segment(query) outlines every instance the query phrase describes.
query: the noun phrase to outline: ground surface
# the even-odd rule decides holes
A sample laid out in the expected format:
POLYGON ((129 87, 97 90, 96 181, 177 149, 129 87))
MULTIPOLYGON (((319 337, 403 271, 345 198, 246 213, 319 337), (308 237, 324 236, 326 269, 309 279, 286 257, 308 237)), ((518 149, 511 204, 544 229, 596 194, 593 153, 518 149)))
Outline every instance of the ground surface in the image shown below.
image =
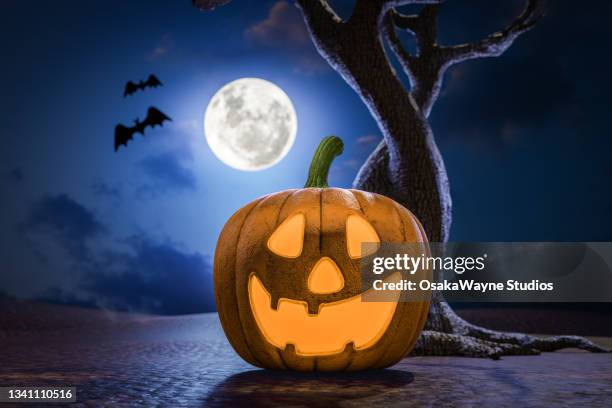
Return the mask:
POLYGON ((149 317, 25 303, 9 304, 0 302, 0 386, 16 385, 77 386, 78 406, 188 406, 311 407, 398 406, 478 406, 608 406, 612 398, 612 354, 592 354, 570 351, 526 357, 507 357, 499 361, 462 358, 410 358, 387 370, 347 375, 308 375, 258 370, 242 361, 230 348, 220 328, 216 314, 175 317, 149 317))

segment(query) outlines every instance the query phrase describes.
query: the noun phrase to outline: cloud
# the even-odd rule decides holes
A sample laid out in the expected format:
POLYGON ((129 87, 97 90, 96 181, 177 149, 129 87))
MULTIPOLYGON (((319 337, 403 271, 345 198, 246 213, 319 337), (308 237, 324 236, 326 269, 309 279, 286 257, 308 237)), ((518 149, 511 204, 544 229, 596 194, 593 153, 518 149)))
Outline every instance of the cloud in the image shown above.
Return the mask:
POLYGON ((506 141, 513 141, 528 130, 540 128, 553 119, 570 120, 575 116, 573 109, 577 104, 574 86, 561 67, 553 58, 544 64, 531 64, 536 55, 528 55, 524 58, 507 59, 503 61, 486 61, 490 66, 483 66, 484 61, 477 66, 467 65, 453 68, 456 72, 449 75, 445 91, 439 103, 443 117, 436 112, 435 119, 440 118, 445 128, 452 129, 452 133, 467 139, 494 139, 506 141), (461 110, 446 108, 460 105, 466 107, 461 110), (529 89, 537 84, 537 93, 529 89), (508 73, 521 78, 508 78, 508 73))
POLYGON ((356 139, 356 143, 360 145, 369 145, 377 142, 381 140, 381 136, 371 135, 364 135, 366 136, 361 136, 356 139))
POLYGON ((355 169, 359 168, 362 164, 362 162, 355 158, 348 158, 348 159, 341 161, 341 165, 346 167, 350 169, 355 169))
POLYGON ((44 196, 35 203, 32 208, 25 224, 28 228, 41 229, 48 229, 55 232, 67 239, 72 240, 82 241, 100 234, 105 230, 101 223, 99 223, 94 214, 88 209, 81 205, 65 194, 51 195, 44 196))
POLYGON ((141 186, 139 193, 147 195, 156 195, 166 193, 170 191, 184 191, 197 189, 197 181, 192 169, 185 164, 191 160, 191 155, 187 152, 183 150, 173 150, 147 157, 139 162, 139 166, 148 178, 149 182, 141 186))
POLYGON ((203 11, 210 11, 216 8, 224 5, 230 2, 232 0, 192 0, 192 5, 197 8, 198 8, 203 11))
POLYGON ((91 211, 64 194, 54 196, 50 195, 44 196, 34 203, 21 227, 32 239, 34 235, 46 235, 63 247, 75 258, 80 259, 89 252, 86 246, 90 240, 103 234, 106 230, 91 211))
POLYGON ((281 0, 273 4, 269 11, 268 16, 264 20, 257 22, 246 29, 244 34, 247 40, 254 44, 270 48, 281 49, 293 59, 295 66, 295 72, 306 74, 316 74, 332 70, 324 59, 317 52, 311 40, 300 11, 285 0, 281 0))
MULTIPOLYGON (((447 74, 440 98, 432 113, 432 124, 437 135, 445 138, 488 145, 508 144, 533 136, 547 127, 558 124, 566 128, 579 127, 585 104, 579 91, 581 77, 586 74, 573 72, 571 67, 580 66, 583 71, 590 65, 573 63, 582 59, 583 37, 577 36, 577 32, 588 32, 593 25, 589 18, 575 19, 577 25, 570 30, 558 30, 558 24, 550 24, 556 19, 566 19, 574 13, 570 6, 551 1, 547 6, 547 18, 541 20, 534 29, 524 34, 500 57, 465 62, 451 68, 447 74)), ((454 38, 450 43, 464 40, 473 41, 483 36, 476 31, 482 30, 479 24, 465 24, 471 17, 460 13, 472 13, 473 9, 449 4, 454 17, 446 32, 460 34, 464 38, 454 38)), ((519 8, 523 5, 516 3, 487 9, 492 27, 503 26, 505 20, 512 17, 512 8, 519 8)), ((592 47, 603 45, 592 43, 592 47)))
POLYGON ((246 37, 258 43, 271 46, 288 45, 295 45, 302 46, 310 43, 310 38, 303 21, 298 10, 285 1, 282 0, 275 3, 270 9, 266 19, 256 23, 248 28, 245 32, 246 37))
POLYGON ((171 51, 174 46, 173 38, 169 34, 164 34, 161 39, 159 43, 147 54, 147 59, 152 60, 158 59, 163 57, 167 55, 171 51))
POLYGON ((30 279, 15 279, 23 275, 21 269, 25 262, 11 262, 0 279, 0 287, 7 287, 1 282, 17 282, 24 293, 25 285, 32 285, 37 289, 31 297, 59 303, 95 306, 102 308, 160 314, 181 314, 213 311, 212 268, 209 258, 197 252, 191 252, 174 242, 156 240, 144 233, 118 240, 112 238, 107 227, 98 220, 94 212, 66 195, 44 196, 34 203, 20 229, 30 244, 32 253, 23 255, 30 259, 39 259, 36 271, 28 270, 29 277, 36 276, 35 282, 30 279))
POLYGON ((121 192, 118 187, 114 187, 105 182, 101 180, 96 180, 92 185, 92 189, 95 195, 101 197, 105 198, 109 198, 116 202, 119 202, 121 198, 121 192))
POLYGON ((179 131, 189 134, 193 134, 201 130, 201 125, 199 121, 195 119, 189 119, 187 120, 180 120, 173 122, 173 127, 179 131))
POLYGON ((8 178, 13 181, 17 182, 21 182, 25 179, 23 171, 19 168, 14 168, 7 174, 8 178))
POLYGON ((113 266, 114 272, 96 275, 85 284, 85 289, 92 293, 99 304, 106 308, 142 311, 158 314, 183 314, 215 311, 211 279, 212 271, 210 260, 199 253, 186 252, 172 243, 157 243, 141 237, 133 237, 128 240, 128 245, 134 254, 130 255, 114 253, 107 254, 107 264, 113 266))

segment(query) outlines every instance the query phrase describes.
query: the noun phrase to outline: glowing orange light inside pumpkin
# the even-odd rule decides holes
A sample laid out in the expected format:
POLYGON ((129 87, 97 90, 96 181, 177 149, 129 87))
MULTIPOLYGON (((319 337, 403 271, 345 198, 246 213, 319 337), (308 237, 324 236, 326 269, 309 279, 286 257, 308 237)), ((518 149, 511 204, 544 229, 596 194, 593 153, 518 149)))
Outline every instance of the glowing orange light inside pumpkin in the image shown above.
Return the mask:
MULTIPOLYGON (((317 315, 309 315, 306 302, 292 299, 280 299, 276 310, 271 309, 271 295, 253 272, 249 279, 249 295, 251 308, 261 332, 269 343, 281 349, 285 348, 287 344, 293 344, 298 355, 329 355, 341 352, 348 343, 353 343, 355 350, 365 349, 373 345, 384 335, 395 311, 400 292, 397 290, 395 301, 383 302, 361 302, 361 294, 339 301, 321 305, 317 315)), ((385 279, 386 282, 399 282, 402 275, 398 272, 385 279)))
POLYGON ((276 230, 269 239, 267 245, 272 252, 278 255, 289 258, 296 258, 301 254, 303 246, 305 223, 305 218, 303 213, 297 213, 287 218, 276 230))

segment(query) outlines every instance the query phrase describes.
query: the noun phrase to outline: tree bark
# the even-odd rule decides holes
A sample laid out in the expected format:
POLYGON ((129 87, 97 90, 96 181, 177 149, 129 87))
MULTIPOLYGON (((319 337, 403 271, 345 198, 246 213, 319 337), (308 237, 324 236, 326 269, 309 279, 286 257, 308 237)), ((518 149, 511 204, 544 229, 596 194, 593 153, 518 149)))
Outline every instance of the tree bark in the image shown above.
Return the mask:
MULTIPOLYGON (((354 188, 378 193, 392 198, 411 210, 422 223, 430 241, 443 243, 448 240, 451 223, 451 198, 446 169, 428 122, 428 116, 438 96, 445 70, 453 64, 467 59, 501 55, 519 35, 532 27, 539 17, 537 10, 538 0, 530 0, 522 14, 507 28, 476 43, 449 47, 439 47, 436 42, 437 11, 439 6, 436 1, 407 1, 357 0, 353 13, 348 21, 342 21, 324 0, 295 0, 303 13, 312 39, 319 52, 353 89, 358 94, 377 122, 383 139, 360 169, 353 184, 354 188), (412 83, 412 92, 407 91, 391 66, 383 44, 383 32, 412 83), (417 37, 420 54, 418 58, 408 55, 395 34, 396 25, 412 32, 417 37), (427 7, 418 16, 404 16, 395 12, 394 7, 400 3, 437 3, 427 7)), ((535 354, 567 347, 577 347, 591 351, 606 351, 587 340, 573 336, 561 336, 544 339, 522 334, 496 332, 470 324, 457 315, 439 293, 435 291, 425 329, 413 352, 420 355, 455 355, 498 358, 508 354, 535 354)))
MULTIPOLYGON (((340 23, 334 18, 324 24, 313 25, 309 23, 311 34, 320 52, 362 99, 376 120, 385 140, 375 153, 362 168, 355 182, 356 187, 385 194, 411 209, 420 220, 432 241, 443 242, 447 240, 451 219, 451 207, 450 194, 446 172, 442 158, 436 145, 428 122, 411 93, 406 92, 401 82, 389 64, 378 28, 380 23, 376 1, 365 0, 359 1, 349 21, 340 23)), ((306 7, 318 2, 298 1, 308 16, 306 7)))
MULTIPOLYGON (((543 14, 541 8, 543 0, 528 0, 525 9, 509 26, 477 42, 452 46, 442 46, 437 43, 437 14, 443 0, 357 0, 351 17, 345 22, 335 13, 326 0, 294 0, 303 13, 306 25, 315 46, 321 55, 359 95, 377 122, 383 139, 360 169, 353 183, 354 188, 378 193, 392 198, 411 210, 421 220, 430 242, 447 242, 451 224, 451 198, 446 169, 427 119, 438 97, 446 69, 454 64, 470 59, 499 56, 513 44, 514 40, 534 26, 543 14), (399 61, 411 84, 411 90, 406 89, 390 63, 383 44, 383 35, 399 61), (408 53, 396 34, 396 29, 406 30, 414 36, 417 42, 417 56, 408 53), (426 4, 418 15, 402 15, 395 10, 399 5, 426 4)), ((585 339, 574 336, 559 336, 543 339, 519 333, 498 332, 473 325, 459 317, 438 292, 434 292, 425 328, 412 353, 420 355, 450 355, 497 358, 509 354, 537 354, 541 351, 552 351, 567 347, 575 347, 594 352, 608 351, 585 339)), ((231 0, 192 0, 195 6, 207 11, 231 0)))

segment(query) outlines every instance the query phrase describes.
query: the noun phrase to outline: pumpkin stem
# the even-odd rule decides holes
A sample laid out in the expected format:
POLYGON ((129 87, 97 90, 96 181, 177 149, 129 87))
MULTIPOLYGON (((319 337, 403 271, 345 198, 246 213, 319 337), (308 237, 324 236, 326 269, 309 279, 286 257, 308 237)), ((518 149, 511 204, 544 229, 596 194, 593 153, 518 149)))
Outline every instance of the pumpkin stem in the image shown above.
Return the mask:
POLYGON ((344 148, 344 143, 338 136, 328 136, 321 141, 312 159, 305 188, 325 188, 329 187, 328 182, 328 173, 334 158, 342 153, 344 148))

